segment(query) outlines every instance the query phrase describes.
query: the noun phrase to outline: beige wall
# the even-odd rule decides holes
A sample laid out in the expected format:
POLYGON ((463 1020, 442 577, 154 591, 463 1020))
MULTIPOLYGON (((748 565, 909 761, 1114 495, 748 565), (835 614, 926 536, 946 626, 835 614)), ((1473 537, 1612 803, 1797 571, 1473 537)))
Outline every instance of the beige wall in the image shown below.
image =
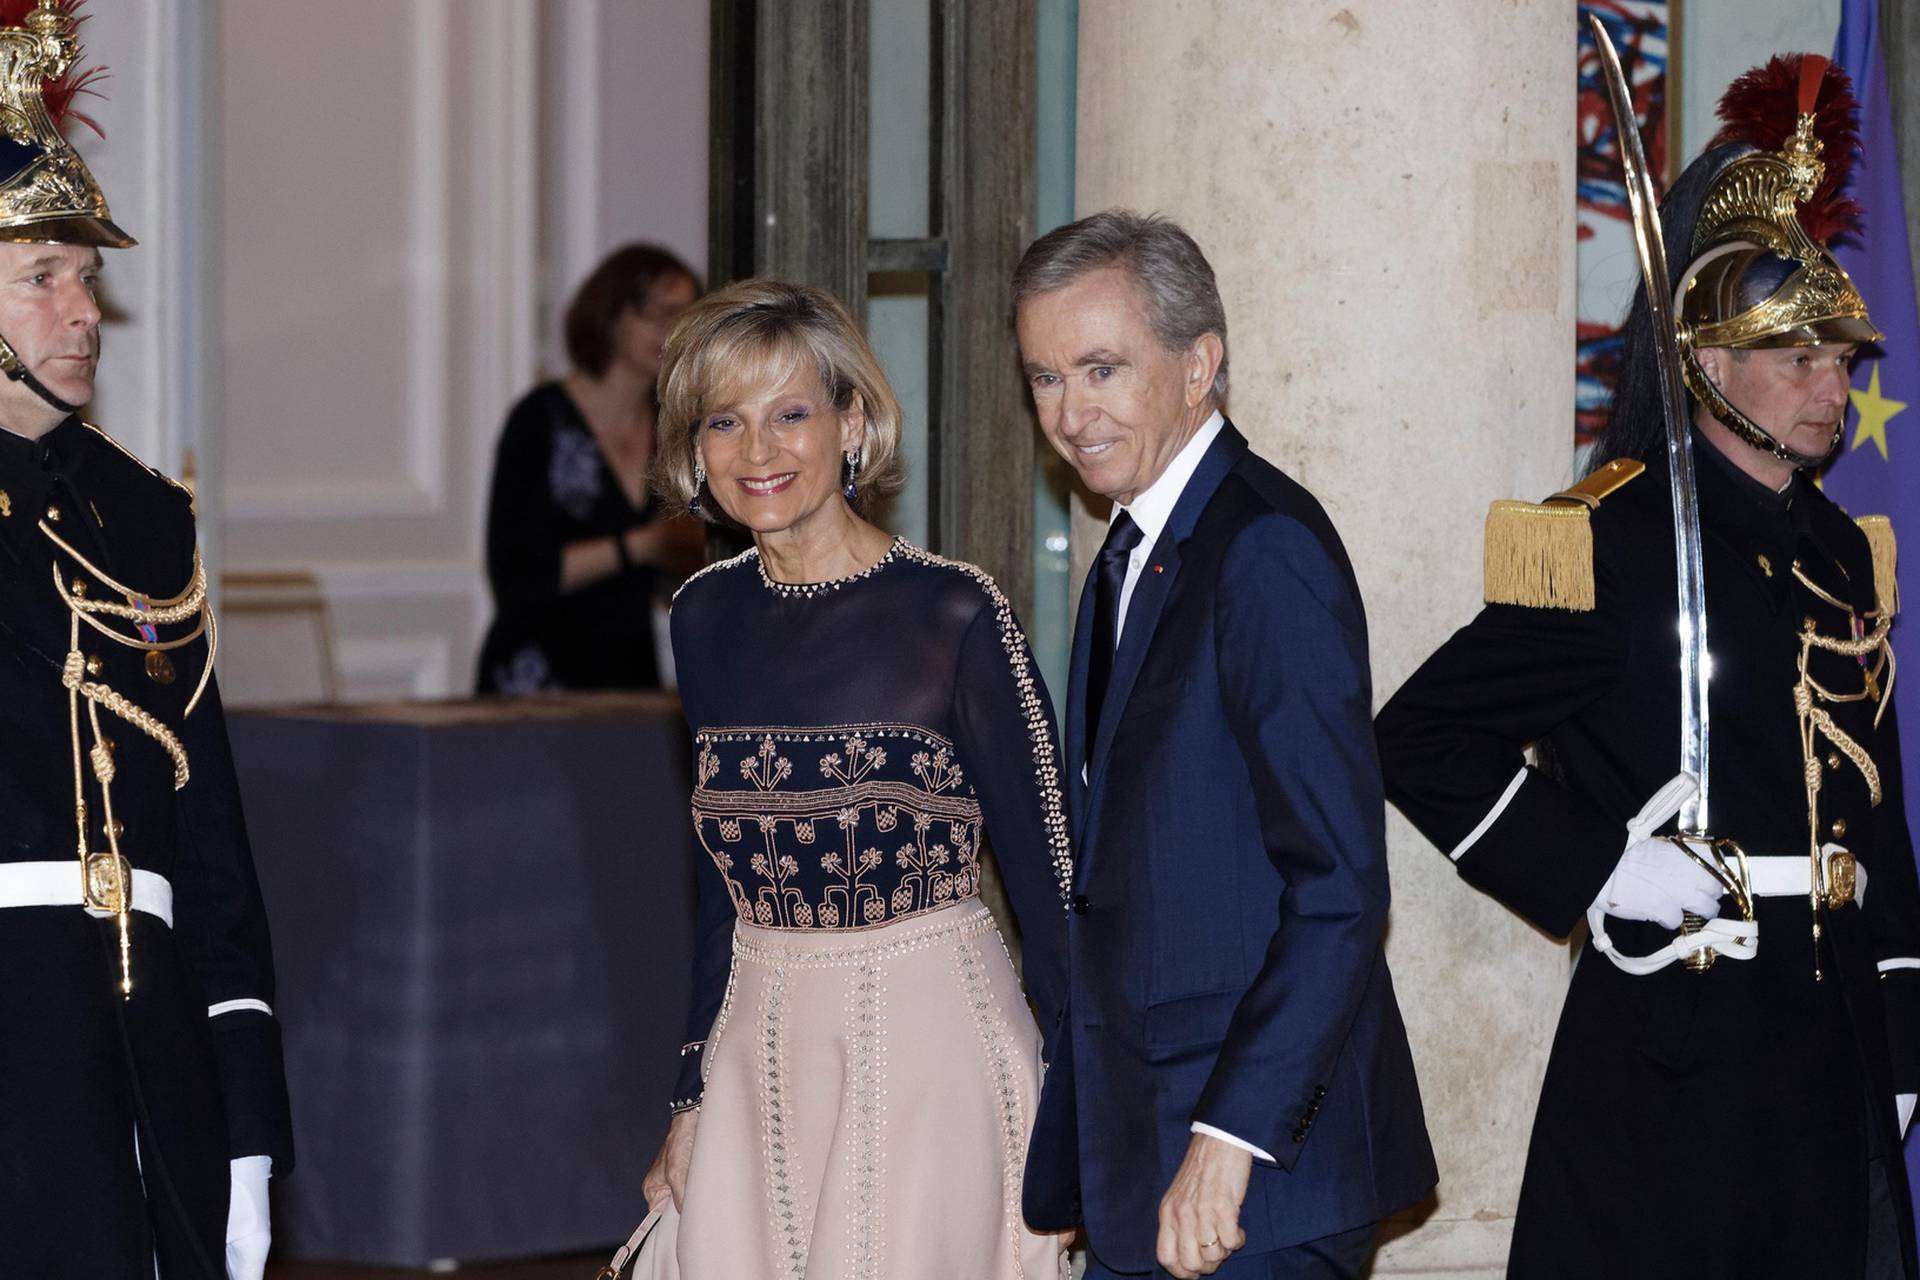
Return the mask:
MULTIPOLYGON (((1376 698, 1381 700, 1478 604, 1482 515, 1491 498, 1549 493, 1569 479, 1572 449, 1574 8, 1560 0, 1450 0, 1420 7, 1386 0, 1283 6, 1265 0, 1107 0, 1080 6, 1077 208, 1083 213, 1116 204, 1163 211, 1186 224, 1207 251, 1220 277, 1231 329, 1234 419, 1261 452, 1310 488, 1328 508, 1352 555, 1369 610, 1376 698)), ((1500 1275, 1533 1104, 1567 972, 1567 954, 1458 881, 1450 865, 1394 814, 1389 828, 1395 895, 1388 950, 1414 1047, 1443 1182, 1437 1209, 1421 1228, 1384 1249, 1376 1274, 1500 1275)))
MULTIPOLYGON (((223 181, 205 214, 223 227, 211 289, 221 319, 213 391, 223 405, 224 473, 213 502, 224 509, 228 569, 316 572, 332 612, 346 697, 443 696, 469 690, 479 636, 491 613, 481 558, 490 457, 507 408, 539 375, 559 372, 558 312, 573 287, 607 249, 630 238, 657 238, 704 267, 706 186, 706 5, 663 0, 224 0, 207 8, 217 29, 219 114, 209 161, 223 181)), ((236 702, 270 692, 275 662, 301 663, 234 611, 222 639, 235 671, 261 676, 260 689, 234 688, 236 702)))
MULTIPOLYGON (((226 419, 224 502, 230 569, 303 569, 318 572, 339 632, 338 657, 349 695, 442 694, 468 685, 483 590, 478 554, 487 453, 502 412, 533 371, 535 21, 519 0, 415 0, 402 6, 369 0, 227 0, 219 6, 223 111, 215 146, 222 175, 220 303, 224 321, 219 382, 226 419)), ((251 641, 242 615, 224 638, 236 654, 251 641)))
POLYGON ((707 259, 708 83, 708 3, 697 0, 537 0, 542 51, 541 146, 542 197, 540 359, 549 370, 565 364, 557 318, 576 285, 609 250, 632 240, 646 240, 665 245, 702 273, 707 259))
MULTIPOLYGON (((215 38, 214 24, 193 0, 95 0, 85 10, 83 66, 106 66, 112 73, 96 84, 101 96, 80 98, 76 108, 98 121, 103 134, 71 121, 65 131, 95 173, 118 223, 141 243, 132 249, 106 251, 104 278, 108 308, 96 397, 87 414, 145 460, 177 476, 189 473, 200 485, 216 484, 220 460, 217 397, 209 377, 215 363, 211 347, 217 329, 212 303, 215 230, 205 217, 214 190, 208 150, 217 98, 207 80, 215 38)), ((218 561, 218 525, 202 530, 210 564, 218 561)))

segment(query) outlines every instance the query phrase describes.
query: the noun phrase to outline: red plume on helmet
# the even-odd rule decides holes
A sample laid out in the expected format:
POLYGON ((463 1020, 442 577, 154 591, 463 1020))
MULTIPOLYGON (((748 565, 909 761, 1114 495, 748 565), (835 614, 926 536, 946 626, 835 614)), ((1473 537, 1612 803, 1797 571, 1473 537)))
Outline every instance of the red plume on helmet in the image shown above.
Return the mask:
MULTIPOLYGON (((54 124, 59 127, 70 116, 104 138, 104 133, 94 119, 72 109, 74 99, 81 94, 100 96, 95 84, 106 76, 106 68, 99 66, 82 69, 77 59, 64 75, 46 84, 42 90, 42 99, 54 124)), ((40 0, 0 0, 0 26, 24 27, 26 18, 39 4, 40 0)), ((74 18, 77 27, 87 21, 88 16, 79 12, 86 0, 51 0, 52 7, 74 18)))
POLYGON ((1776 55, 1767 64, 1744 73, 1729 86, 1716 111, 1724 125, 1710 144, 1744 143, 1766 151, 1780 152, 1792 136, 1802 114, 1812 114, 1825 172, 1812 197, 1799 206, 1796 217, 1809 237, 1822 245, 1841 233, 1858 234, 1862 229, 1862 211, 1856 200, 1842 194, 1859 148, 1858 106, 1848 74, 1819 54, 1776 55))

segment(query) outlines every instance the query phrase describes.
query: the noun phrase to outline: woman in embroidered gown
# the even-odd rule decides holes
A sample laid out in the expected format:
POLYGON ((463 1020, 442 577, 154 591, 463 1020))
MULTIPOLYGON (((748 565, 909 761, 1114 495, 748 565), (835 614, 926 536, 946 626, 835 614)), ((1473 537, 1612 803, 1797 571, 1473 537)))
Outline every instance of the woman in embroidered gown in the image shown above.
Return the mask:
POLYGON ((862 518, 870 503, 898 485, 899 408, 874 356, 841 306, 818 289, 748 280, 697 303, 674 329, 663 363, 659 485, 670 498, 746 528, 756 547, 696 574, 674 601, 673 649, 696 761, 692 812, 701 845, 693 1004, 671 1131, 646 1181, 649 1202, 680 1205, 679 1262, 684 1276, 989 1280, 1062 1276, 1064 1239, 1030 1233, 1020 1217, 1020 1182, 1042 1059, 1041 1039, 978 886, 983 837, 990 841, 1024 933, 1026 988, 1049 1029, 1063 989, 1065 898, 1070 869, 1054 728, 1045 690, 1009 603, 985 573, 894 539, 862 518))

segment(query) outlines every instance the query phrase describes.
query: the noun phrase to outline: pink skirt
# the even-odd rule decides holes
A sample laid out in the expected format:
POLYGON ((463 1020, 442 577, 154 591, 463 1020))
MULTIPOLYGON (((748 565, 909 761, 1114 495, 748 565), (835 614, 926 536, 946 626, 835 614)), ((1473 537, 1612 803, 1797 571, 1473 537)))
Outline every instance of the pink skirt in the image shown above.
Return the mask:
POLYGON ((678 1243, 679 1265, 688 1280, 1004 1280, 1065 1277, 1065 1238, 1028 1231, 1020 1210, 1022 1173, 1040 1076, 1040 1040, 991 912, 976 900, 868 931, 802 933, 737 923, 729 991, 704 1053, 705 1092, 695 1136, 678 1243))

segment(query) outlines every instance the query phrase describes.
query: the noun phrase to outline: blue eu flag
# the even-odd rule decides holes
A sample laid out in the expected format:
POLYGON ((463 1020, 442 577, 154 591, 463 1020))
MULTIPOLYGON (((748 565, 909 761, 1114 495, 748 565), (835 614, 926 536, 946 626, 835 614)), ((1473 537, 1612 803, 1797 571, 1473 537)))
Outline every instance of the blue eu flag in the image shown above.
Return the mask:
MULTIPOLYGON (((1858 158, 1849 191, 1862 205, 1865 243, 1841 241, 1834 253, 1856 284, 1884 338, 1883 354, 1858 361, 1854 374, 1849 429, 1825 482, 1825 491, 1854 514, 1883 513, 1891 517, 1896 531, 1906 533, 1911 549, 1899 565, 1900 596, 1909 609, 1920 605, 1920 322, 1884 64, 1877 32, 1877 4, 1872 0, 1844 0, 1834 61, 1850 74, 1860 106, 1862 155, 1858 158)), ((1894 682, 1895 711, 1904 729, 1904 793, 1911 803, 1920 789, 1920 663, 1920 626, 1903 618, 1891 633, 1900 678, 1894 682)), ((1907 1161, 1911 1182, 1920 1187, 1920 1142, 1908 1142, 1907 1161)))

